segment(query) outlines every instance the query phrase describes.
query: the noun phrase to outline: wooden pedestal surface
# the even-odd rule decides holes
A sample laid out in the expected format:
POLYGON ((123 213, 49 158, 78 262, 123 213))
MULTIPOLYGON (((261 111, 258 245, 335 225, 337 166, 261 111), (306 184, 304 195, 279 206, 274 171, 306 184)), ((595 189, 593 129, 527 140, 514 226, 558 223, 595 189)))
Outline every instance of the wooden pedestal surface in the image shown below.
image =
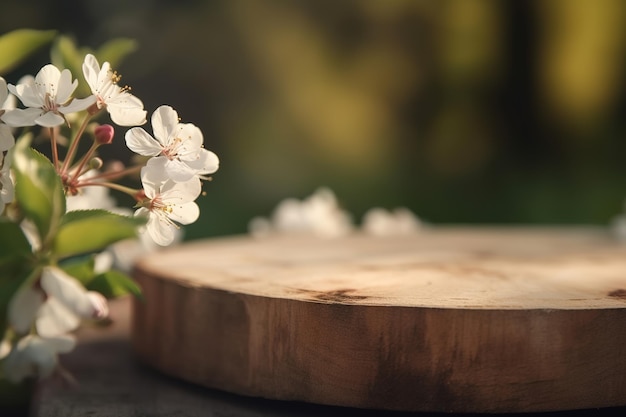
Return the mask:
POLYGON ((355 234, 345 238, 282 237, 255 239, 246 236, 214 239, 190 243, 147 256, 138 263, 134 275, 143 289, 145 301, 134 302, 132 342, 137 358, 167 374, 213 388, 251 396, 354 407, 392 410, 497 413, 583 409, 626 405, 626 246, 615 242, 606 231, 577 228, 432 228, 408 237, 374 237, 355 234))

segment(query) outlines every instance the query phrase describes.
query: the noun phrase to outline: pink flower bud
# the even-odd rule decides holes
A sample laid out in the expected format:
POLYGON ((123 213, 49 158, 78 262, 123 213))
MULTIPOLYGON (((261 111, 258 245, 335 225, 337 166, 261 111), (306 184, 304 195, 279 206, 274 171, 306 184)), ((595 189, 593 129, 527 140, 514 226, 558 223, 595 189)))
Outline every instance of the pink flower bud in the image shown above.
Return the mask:
POLYGON ((114 135, 114 129, 111 125, 105 124, 99 126, 95 128, 95 139, 98 144, 103 145, 112 143, 114 135))

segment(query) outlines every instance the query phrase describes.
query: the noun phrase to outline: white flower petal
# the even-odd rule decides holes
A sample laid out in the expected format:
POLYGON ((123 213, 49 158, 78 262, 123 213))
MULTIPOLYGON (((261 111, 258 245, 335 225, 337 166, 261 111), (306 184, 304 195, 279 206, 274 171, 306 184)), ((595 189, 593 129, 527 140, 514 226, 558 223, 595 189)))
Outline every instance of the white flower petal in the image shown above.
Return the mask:
POLYGON ((199 128, 192 124, 178 124, 175 136, 175 139, 180 140, 180 144, 177 149, 178 158, 185 161, 191 161, 196 160, 203 143, 203 136, 199 128))
POLYGON ((10 127, 4 124, 0 124, 0 152, 6 151, 13 147, 15 143, 15 140, 10 127))
POLYGON ((161 217, 156 215, 150 215, 147 222, 146 227, 147 231, 150 236, 157 244, 162 246, 166 246, 170 244, 174 241, 175 233, 176 228, 174 224, 168 221, 165 217, 161 217))
POLYGON ((65 119, 61 116, 52 112, 47 112, 35 119, 35 124, 45 127, 53 127, 58 126, 64 123, 65 119))
POLYGON ((113 255, 107 251, 99 253, 94 256, 94 273, 97 274, 105 273, 111 269, 113 265, 113 255))
POLYGON ((12 347, 11 348, 11 343, 6 339, 4 339, 0 341, 0 360, 4 359, 11 351, 12 347))
POLYGON ((113 78, 112 80, 113 72, 110 66, 109 62, 105 61, 100 68, 98 72, 97 77, 96 91, 101 92, 99 93, 104 93, 107 88, 113 86, 113 78))
POLYGON ((56 93, 56 103, 63 104, 67 102, 76 88, 78 84, 77 80, 72 81, 72 74, 68 69, 64 69, 61 73, 58 82, 58 87, 56 93))
POLYGON ((136 127, 129 130, 125 135, 125 140, 128 148, 134 152, 146 156, 157 156, 161 152, 162 148, 158 141, 148 134, 143 128, 136 127))
MULTIPOLYGON (((14 187, 13 180, 11 175, 10 168, 11 162, 8 156, 5 158, 0 156, 0 202, 6 204, 13 202, 15 192, 14 187)), ((4 207, 0 206, 0 210, 4 207)), ((1 151, 0 155, 2 155, 1 151)))
MULTIPOLYGON (((142 183, 145 176, 146 181, 152 184, 152 188, 155 189, 156 185, 164 182, 169 179, 168 174, 165 169, 165 165, 169 160, 165 157, 160 156, 151 158, 147 161, 146 166, 142 170, 142 183)), ((152 193, 151 197, 155 195, 152 193)))
POLYGON ((168 175, 173 181, 178 182, 185 182, 191 180, 198 173, 186 163, 175 159, 173 160, 166 160, 165 165, 165 169, 168 175))
MULTIPOLYGON (((143 189, 145 194, 149 199, 153 199, 160 191, 160 187, 163 182, 162 178, 163 176, 162 172, 159 172, 157 166, 151 166, 149 163, 141 169, 141 178, 143 189)), ((152 159, 158 159, 157 157, 152 159)))
POLYGON ((15 109, 7 112, 3 115, 2 120, 8 125, 13 127, 17 127, 32 126, 36 124, 35 120, 42 115, 43 111, 39 108, 28 108, 24 109, 15 109))
POLYGON ((44 296, 42 292, 33 288, 28 282, 27 285, 22 285, 13 296, 10 301, 8 307, 8 314, 9 322, 14 330, 20 334, 24 334, 28 332, 35 321, 39 310, 44 302, 44 296))
POLYGON ((193 223, 198 219, 200 212, 198 205, 193 202, 171 206, 172 210, 169 214, 169 218, 179 223, 184 225, 193 223))
POLYGON ((35 346, 39 345, 40 337, 33 335, 28 335, 19 340, 15 347, 8 356, 5 361, 3 370, 6 378, 13 383, 17 383, 22 381, 27 378, 36 376, 37 369, 34 365, 34 360, 37 356, 41 362, 41 359, 36 347, 35 348, 34 355, 31 345, 35 346))
POLYGON ((11 178, 7 175, 1 175, 3 173, 0 173, 0 185, 3 187, 0 190, 0 202, 6 204, 10 203, 14 200, 15 192, 14 185, 11 178), (4 177, 8 177, 5 181, 4 177))
POLYGON ((108 303, 105 297, 101 294, 97 292, 93 291, 88 291, 87 295, 93 307, 94 312, 92 317, 99 320, 108 317, 109 313, 108 303))
POLYGON ((159 106, 152 115, 151 121, 154 137, 163 145, 167 145, 168 141, 176 130, 179 120, 177 112, 171 106, 159 106))
POLYGON ((46 344, 52 348, 54 352, 59 353, 67 353, 73 350, 76 344, 76 340, 73 336, 69 335, 61 335, 63 336, 51 337, 45 339, 46 344))
POLYGON ((28 335, 18 341, 16 346, 6 359, 4 369, 7 379, 15 383, 17 383, 29 377, 37 377, 44 378, 50 375, 55 370, 58 363, 57 354, 71 351, 75 345, 75 341, 71 336, 67 336, 51 338, 43 338, 36 335, 28 335))
POLYGON ((145 123, 147 113, 143 108, 143 102, 117 85, 112 71, 108 62, 104 62, 101 69, 96 58, 92 55, 88 53, 83 63, 83 73, 93 93, 97 98, 98 108, 106 107, 109 113, 113 122, 120 126, 137 126, 145 123))
MULTIPOLYGON (((16 346, 6 358, 4 363, 3 372, 7 380, 13 383, 18 383, 29 377, 35 376, 35 370, 30 359, 27 354, 24 353, 24 348, 18 349, 16 346)), ((35 337, 33 336, 25 336, 28 337, 35 337)))
POLYGON ((164 204, 169 205, 181 204, 194 201, 201 193, 201 182, 198 177, 194 177, 187 181, 178 183, 173 181, 165 181, 161 187, 161 200, 164 204))
POLYGON ((37 251, 41 249, 41 244, 37 228, 33 222, 25 218, 20 224, 21 229, 28 241, 33 251, 37 251))
MULTIPOLYGON (((188 181, 178 183, 170 179, 162 180, 162 174, 156 168, 160 163, 156 162, 152 165, 148 165, 142 169, 141 176, 145 194, 151 200, 149 204, 137 211, 134 215, 148 215, 146 227, 149 236, 158 244, 164 246, 169 245, 176 238, 178 227, 174 221, 184 224, 188 224, 196 220, 199 215, 199 207, 193 202, 201 192, 201 183, 198 177, 193 177, 188 181)), ((166 161, 166 166, 171 161, 166 161)))
POLYGON ((43 100, 47 93, 56 98, 57 88, 59 85, 59 81, 61 77, 61 73, 59 69, 52 64, 48 64, 43 67, 38 73, 35 77, 35 81, 34 85, 39 96, 43 100))
MULTIPOLYGON (((112 103, 107 105, 107 109, 113 122, 120 126, 138 126, 146 123, 147 112, 143 108, 143 104, 139 101, 140 105, 132 107, 128 107, 125 105, 120 105, 112 103)), ((128 99, 129 102, 136 101, 128 99)), ((139 100, 132 96, 133 99, 139 100)))
POLYGON ((82 66, 84 77, 93 93, 98 87, 98 75, 100 71, 100 66, 95 56, 91 54, 86 54, 85 58, 82 66))
POLYGON ((196 171, 197 175, 206 175, 214 173, 218 170, 219 166, 219 160, 218 156, 214 153, 208 150, 204 149, 200 149, 199 158, 193 161, 186 162, 190 168, 196 171))
POLYGON ((44 267, 41 278, 41 285, 46 294, 55 298, 59 301, 74 313, 82 317, 92 317, 94 312, 92 304, 87 296, 87 292, 83 286, 75 279, 59 268, 53 267, 44 267))
POLYGON ((7 84, 4 78, 0 76, 0 108, 3 108, 3 106, 8 96, 8 93, 7 84))
POLYGON ((51 337, 63 335, 76 329, 80 324, 80 318, 66 306, 54 297, 49 297, 39 310, 39 315, 36 321, 36 327, 38 334, 44 337, 51 337))
POLYGON ((141 207, 135 211, 134 216, 139 217, 149 217, 149 211, 147 208, 141 207))
POLYGON ((121 91, 116 95, 107 100, 107 105, 113 107, 130 110, 135 109, 139 109, 143 110, 143 103, 140 99, 126 91, 121 91))
POLYGON ((68 105, 60 107, 59 111, 64 114, 68 114, 85 110, 90 106, 96 102, 96 97, 93 95, 85 98, 79 99, 73 99, 68 105))
POLYGON ((27 83, 21 83, 17 85, 8 85, 8 90, 20 100, 26 107, 33 107, 38 108, 42 107, 43 103, 43 99, 35 88, 34 85, 34 78, 27 83))

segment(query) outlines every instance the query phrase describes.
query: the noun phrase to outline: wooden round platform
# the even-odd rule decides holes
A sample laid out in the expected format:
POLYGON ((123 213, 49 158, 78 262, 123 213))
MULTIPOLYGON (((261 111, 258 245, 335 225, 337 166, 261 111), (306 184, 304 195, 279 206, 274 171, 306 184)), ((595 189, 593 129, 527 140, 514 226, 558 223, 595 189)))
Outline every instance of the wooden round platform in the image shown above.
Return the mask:
POLYGON ((190 243, 147 256, 138 263, 134 275, 142 287, 146 300, 134 302, 132 344, 139 359, 163 372, 205 386, 251 396, 374 409, 421 411, 494 413, 567 410, 626 405, 626 246, 615 241, 606 230, 578 228, 466 228, 438 227, 405 237, 374 237, 355 234, 346 238, 278 237, 259 239, 243 236, 190 243))

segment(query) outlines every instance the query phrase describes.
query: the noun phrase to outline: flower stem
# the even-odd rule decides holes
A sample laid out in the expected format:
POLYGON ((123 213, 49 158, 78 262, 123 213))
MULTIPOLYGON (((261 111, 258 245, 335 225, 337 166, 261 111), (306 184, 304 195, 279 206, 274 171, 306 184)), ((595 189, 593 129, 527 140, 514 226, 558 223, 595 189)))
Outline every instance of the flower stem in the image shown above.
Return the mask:
POLYGON ((89 179, 88 181, 80 182, 76 187, 95 186, 103 186, 112 189, 120 191, 134 197, 142 190, 134 189, 116 183, 96 181, 92 181, 89 179))
POLYGON ((54 127, 49 128, 50 131, 51 145, 51 147, 53 160, 53 164, 56 170, 59 166, 58 150, 57 145, 56 135, 56 131, 54 127))
POLYGON ((61 170, 61 174, 67 173, 68 169, 71 164, 79 144, 81 138, 91 117, 92 116, 88 113, 85 117, 70 146, 68 150, 61 170))
POLYGON ((91 158, 95 152, 99 145, 95 140, 92 145, 85 155, 84 155, 79 164, 75 170, 73 175, 70 181, 70 183, 77 181, 78 177, 82 174, 83 169, 87 163, 91 158))
POLYGON ((90 180, 116 180, 128 175, 136 173, 140 171, 143 165, 137 165, 124 169, 116 171, 110 171, 101 173, 90 178, 90 180))

